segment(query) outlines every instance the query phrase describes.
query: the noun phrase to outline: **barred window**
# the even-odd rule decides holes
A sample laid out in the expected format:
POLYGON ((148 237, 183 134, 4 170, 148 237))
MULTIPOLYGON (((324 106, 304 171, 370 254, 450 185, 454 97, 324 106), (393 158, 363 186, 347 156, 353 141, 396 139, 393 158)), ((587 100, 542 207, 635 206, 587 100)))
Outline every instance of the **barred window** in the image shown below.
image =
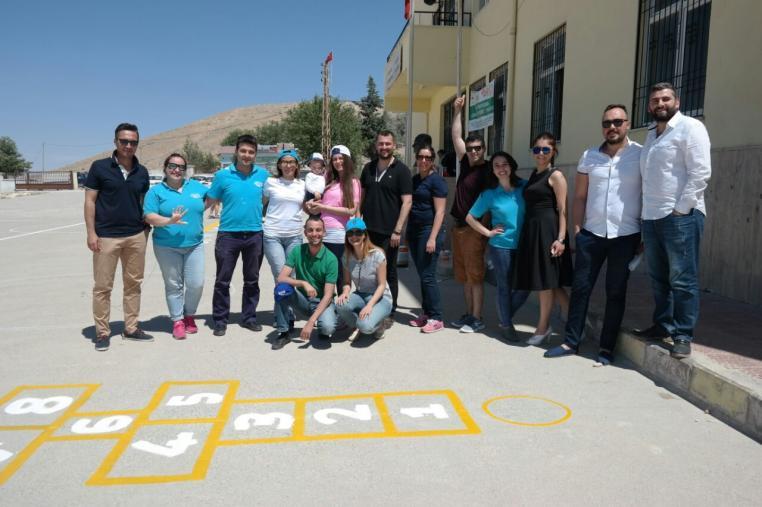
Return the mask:
POLYGON ((647 109, 650 87, 655 83, 667 81, 674 85, 680 99, 682 113, 691 116, 703 116, 704 97, 706 76, 711 0, 640 0, 638 54, 633 109, 633 127, 645 127, 651 120, 647 109))
MULTIPOLYGON (((472 95, 480 90, 486 86, 486 78, 483 77, 471 84, 469 88, 469 101, 465 104, 464 109, 468 112, 471 101, 472 95)), ((485 138, 485 142, 486 144, 486 139, 484 135, 484 129, 479 129, 472 131, 468 131, 468 135, 473 134, 478 134, 485 138)))
POLYGON ((536 43, 534 49, 533 94, 531 133, 530 139, 543 132, 548 131, 554 134, 559 141, 561 137, 561 121, 564 73, 565 49, 565 24, 536 43))
POLYGON ((487 140, 489 155, 504 149, 506 107, 505 103, 506 99, 507 79, 508 64, 505 63, 490 73, 489 80, 494 82, 494 118, 493 125, 489 126, 487 140))

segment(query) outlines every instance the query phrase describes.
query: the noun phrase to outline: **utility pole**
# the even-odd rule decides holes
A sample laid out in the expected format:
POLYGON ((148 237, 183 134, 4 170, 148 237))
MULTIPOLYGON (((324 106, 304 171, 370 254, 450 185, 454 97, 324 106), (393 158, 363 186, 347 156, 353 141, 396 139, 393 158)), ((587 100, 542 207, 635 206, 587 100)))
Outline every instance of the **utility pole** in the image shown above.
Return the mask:
POLYGON ((322 153, 326 156, 330 158, 331 138, 330 111, 330 93, 329 89, 330 83, 330 78, 329 65, 333 58, 332 52, 330 52, 323 63, 322 70, 323 94, 322 127, 321 137, 322 153))
POLYGON ((405 162, 408 167, 413 167, 413 146, 412 148, 413 137, 412 127, 413 113, 414 70, 413 72, 414 59, 413 61, 414 50, 415 2, 411 0, 409 6, 409 19, 410 29, 409 33, 408 70, 408 103, 406 123, 406 135, 405 158, 405 162))
POLYGON ((45 147, 46 143, 44 141, 42 144, 42 170, 44 173, 45 169, 45 147))

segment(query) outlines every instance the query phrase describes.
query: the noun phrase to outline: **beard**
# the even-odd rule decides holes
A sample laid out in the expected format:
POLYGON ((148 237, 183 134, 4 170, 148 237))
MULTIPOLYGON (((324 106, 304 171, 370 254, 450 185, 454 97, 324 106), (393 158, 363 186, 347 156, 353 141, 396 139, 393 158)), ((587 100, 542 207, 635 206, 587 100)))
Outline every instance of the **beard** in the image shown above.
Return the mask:
POLYGON ((652 119, 657 122, 667 122, 677 113, 678 109, 677 107, 673 107, 665 110, 660 111, 656 112, 656 111, 651 113, 652 119))
POLYGON ((393 155, 393 151, 387 151, 383 150, 385 151, 377 151, 378 158, 382 160, 389 160, 392 156, 393 155))

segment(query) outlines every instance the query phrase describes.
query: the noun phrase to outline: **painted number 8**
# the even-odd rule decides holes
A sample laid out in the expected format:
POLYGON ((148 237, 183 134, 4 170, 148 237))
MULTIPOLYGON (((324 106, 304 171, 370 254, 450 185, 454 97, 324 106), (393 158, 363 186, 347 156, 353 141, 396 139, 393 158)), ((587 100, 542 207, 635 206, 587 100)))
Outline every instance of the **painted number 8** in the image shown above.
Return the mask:
POLYGON ((48 415, 65 409, 73 403, 73 398, 68 396, 55 396, 46 398, 22 398, 14 401, 6 406, 5 413, 12 415, 23 415, 27 414, 48 415))

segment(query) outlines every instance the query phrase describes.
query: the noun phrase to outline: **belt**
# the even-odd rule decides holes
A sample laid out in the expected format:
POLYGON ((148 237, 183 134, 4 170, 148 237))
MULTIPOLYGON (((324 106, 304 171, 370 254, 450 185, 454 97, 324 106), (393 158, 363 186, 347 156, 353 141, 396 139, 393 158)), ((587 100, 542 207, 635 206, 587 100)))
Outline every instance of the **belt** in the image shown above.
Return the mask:
POLYGON ((220 233, 227 235, 231 237, 240 239, 244 239, 248 238, 257 234, 262 234, 262 231, 220 231, 220 233))

